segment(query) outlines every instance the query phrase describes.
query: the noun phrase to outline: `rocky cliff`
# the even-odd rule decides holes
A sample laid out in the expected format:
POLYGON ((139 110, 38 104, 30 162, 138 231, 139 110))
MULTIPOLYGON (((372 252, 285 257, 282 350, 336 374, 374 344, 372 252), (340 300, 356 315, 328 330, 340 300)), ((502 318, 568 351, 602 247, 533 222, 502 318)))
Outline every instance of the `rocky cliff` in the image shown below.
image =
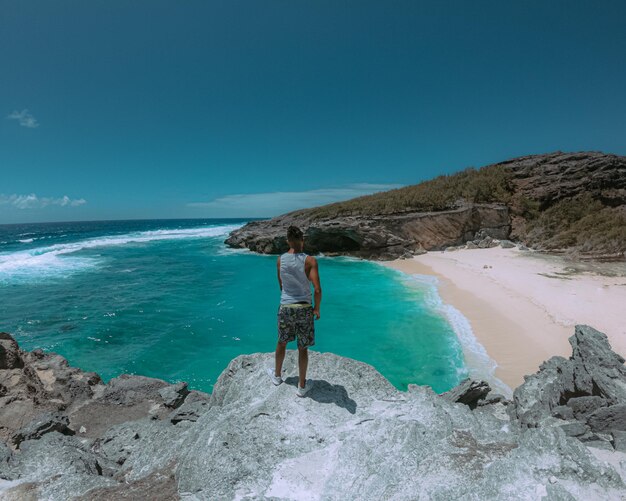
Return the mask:
POLYGON ((380 499, 484 500, 491 499, 623 499, 626 494, 626 374, 623 357, 611 351, 606 336, 589 327, 578 326, 570 340, 573 350, 571 358, 553 357, 514 391, 512 401, 491 393, 486 382, 468 381, 440 396, 427 387, 411 386, 407 392, 398 391, 371 366, 327 353, 311 352, 310 371, 315 386, 304 399, 295 397, 297 355, 290 351, 285 362, 285 384, 273 387, 264 370, 272 364, 272 354, 241 355, 232 361, 218 379, 211 396, 142 376, 121 376, 104 384, 97 375, 72 368, 59 355, 21 351, 9 334, 0 336, 0 497, 5 500, 132 499, 174 500, 291 499, 313 500, 380 499))
POLYGON ((376 259, 387 259, 464 244, 489 245, 484 238, 509 239, 542 250, 577 253, 582 255, 624 258, 626 250, 626 157, 593 152, 568 153, 557 152, 548 154, 526 156, 487 166, 477 171, 464 171, 456 176, 444 176, 427 183, 317 208, 296 211, 265 221, 252 222, 231 233, 226 243, 232 247, 249 249, 261 253, 276 254, 288 250, 285 235, 287 226, 293 224, 305 229, 305 250, 309 253, 343 254, 376 259))

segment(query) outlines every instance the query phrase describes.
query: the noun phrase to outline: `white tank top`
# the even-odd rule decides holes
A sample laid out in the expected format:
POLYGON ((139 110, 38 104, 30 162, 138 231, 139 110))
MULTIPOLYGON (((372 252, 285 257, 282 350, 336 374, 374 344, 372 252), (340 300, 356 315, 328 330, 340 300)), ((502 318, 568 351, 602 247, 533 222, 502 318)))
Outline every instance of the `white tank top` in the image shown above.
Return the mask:
POLYGON ((282 288, 280 304, 292 304, 302 302, 311 303, 311 285, 305 273, 305 261, 308 254, 302 253, 286 253, 281 255, 280 260, 280 275, 282 283, 282 288))

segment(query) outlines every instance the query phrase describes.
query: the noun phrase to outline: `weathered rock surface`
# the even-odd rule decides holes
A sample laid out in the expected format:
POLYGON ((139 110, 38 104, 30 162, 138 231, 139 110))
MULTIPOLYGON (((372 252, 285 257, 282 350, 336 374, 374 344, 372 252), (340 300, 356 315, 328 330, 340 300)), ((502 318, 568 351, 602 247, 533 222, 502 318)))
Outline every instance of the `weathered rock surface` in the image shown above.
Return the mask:
MULTIPOLYGON (((432 212, 408 211, 392 214, 364 215, 353 214, 334 217, 318 217, 309 209, 295 211, 264 221, 251 222, 231 233, 225 242, 232 247, 249 249, 263 254, 280 254, 288 249, 285 236, 287 227, 293 224, 301 227, 305 233, 305 252, 349 255, 366 258, 389 259, 408 256, 432 250, 441 250, 470 242, 480 248, 496 246, 510 247, 514 245, 510 240, 518 241, 524 237, 526 220, 508 204, 473 204, 461 200, 447 210, 432 212)), ((512 200, 532 200, 542 210, 559 201, 589 192, 607 207, 623 207, 626 211, 626 157, 595 152, 566 153, 558 152, 520 157, 494 164, 505 168, 511 175, 512 200)))
POLYGON ((226 243, 233 247, 245 248, 265 254, 278 254, 288 250, 285 234, 288 225, 295 224, 305 229, 305 251, 309 253, 336 253, 368 258, 390 259, 430 250, 442 250, 447 247, 460 245, 474 238, 479 230, 495 238, 505 238, 510 232, 509 209, 503 205, 468 204, 460 208, 448 211, 403 213, 395 215, 364 217, 354 216, 312 221, 299 213, 292 213, 267 221, 254 221, 231 233, 226 243))
POLYGON ((467 405, 471 408, 476 408, 480 401, 485 399, 491 389, 488 383, 484 381, 474 381, 467 378, 454 388, 442 394, 441 397, 453 402, 461 403, 467 405))
MULTIPOLYGON (((616 429, 593 432, 586 420, 624 404, 619 389, 623 359, 609 349, 601 332, 578 326, 572 340, 573 358, 546 362, 545 367, 516 390, 512 402, 490 392, 487 383, 466 380, 442 397, 426 387, 410 385, 407 392, 398 391, 370 365, 328 353, 310 353, 310 374, 314 386, 305 398, 296 398, 297 353, 288 351, 284 366, 284 384, 274 387, 264 371, 273 362, 273 354, 240 355, 229 364, 216 383, 211 396, 148 378, 121 376, 105 385, 98 380, 87 399, 84 391, 76 392, 78 402, 64 402, 70 429, 78 424, 95 431, 68 436, 56 431, 25 437, 18 450, 0 441, 0 497, 4 499, 209 500, 252 499, 366 499, 460 499, 622 499, 626 492, 625 432, 616 429), (580 366, 590 378, 579 377, 580 385, 605 388, 599 397, 608 404, 578 394, 574 381, 580 366), (98 404, 110 420, 101 415, 93 425, 85 415, 78 421, 72 417, 81 409, 98 404), (570 410, 572 419, 565 420, 552 416, 555 408, 570 410), (122 423, 115 416, 117 408, 131 417, 122 423), (572 378, 564 382, 558 399, 558 377, 572 378), (572 366, 565 372, 556 369, 564 364, 572 366), (601 379, 611 374, 613 385, 601 379), (176 400, 185 395, 180 407, 176 400)), ((48 356, 58 362, 57 356, 39 354, 36 359, 21 351, 25 372, 31 371, 30 362, 42 364, 48 356)), ((57 363, 48 378, 58 380, 73 369, 57 363)), ((612 411, 602 422, 617 422, 612 411)), ((34 401, 35 412, 46 407, 34 401)), ((19 384, 12 389, 21 396, 19 384)))

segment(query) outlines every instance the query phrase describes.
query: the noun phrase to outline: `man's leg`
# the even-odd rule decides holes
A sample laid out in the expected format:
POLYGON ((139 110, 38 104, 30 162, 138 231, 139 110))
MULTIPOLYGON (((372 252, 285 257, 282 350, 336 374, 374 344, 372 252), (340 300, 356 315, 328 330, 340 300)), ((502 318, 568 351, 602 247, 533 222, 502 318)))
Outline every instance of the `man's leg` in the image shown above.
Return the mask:
POLYGON ((282 343, 279 341, 276 346, 275 359, 275 376, 281 377, 282 371, 282 367, 285 356, 286 350, 286 343, 282 343))
POLYGON ((299 387, 304 388, 306 383, 306 374, 308 366, 308 347, 302 348, 298 347, 299 357, 298 361, 299 363, 299 387))

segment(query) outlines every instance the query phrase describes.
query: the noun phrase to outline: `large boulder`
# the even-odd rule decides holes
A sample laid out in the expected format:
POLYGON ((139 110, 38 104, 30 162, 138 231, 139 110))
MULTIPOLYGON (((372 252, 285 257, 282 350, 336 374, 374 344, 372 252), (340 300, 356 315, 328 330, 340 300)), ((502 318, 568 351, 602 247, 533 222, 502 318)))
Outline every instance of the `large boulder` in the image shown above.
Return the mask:
POLYGON ((569 338, 572 349, 572 356, 568 359, 561 357, 554 357, 543 363, 536 374, 525 376, 525 382, 513 392, 515 415, 524 426, 534 427, 553 418, 553 410, 569 403, 575 414, 587 414, 595 410, 594 406, 602 406, 626 402, 626 370, 624 366, 624 358, 612 351, 606 335, 588 326, 577 325, 573 336, 569 338), (580 397, 595 397, 582 399, 580 397))

